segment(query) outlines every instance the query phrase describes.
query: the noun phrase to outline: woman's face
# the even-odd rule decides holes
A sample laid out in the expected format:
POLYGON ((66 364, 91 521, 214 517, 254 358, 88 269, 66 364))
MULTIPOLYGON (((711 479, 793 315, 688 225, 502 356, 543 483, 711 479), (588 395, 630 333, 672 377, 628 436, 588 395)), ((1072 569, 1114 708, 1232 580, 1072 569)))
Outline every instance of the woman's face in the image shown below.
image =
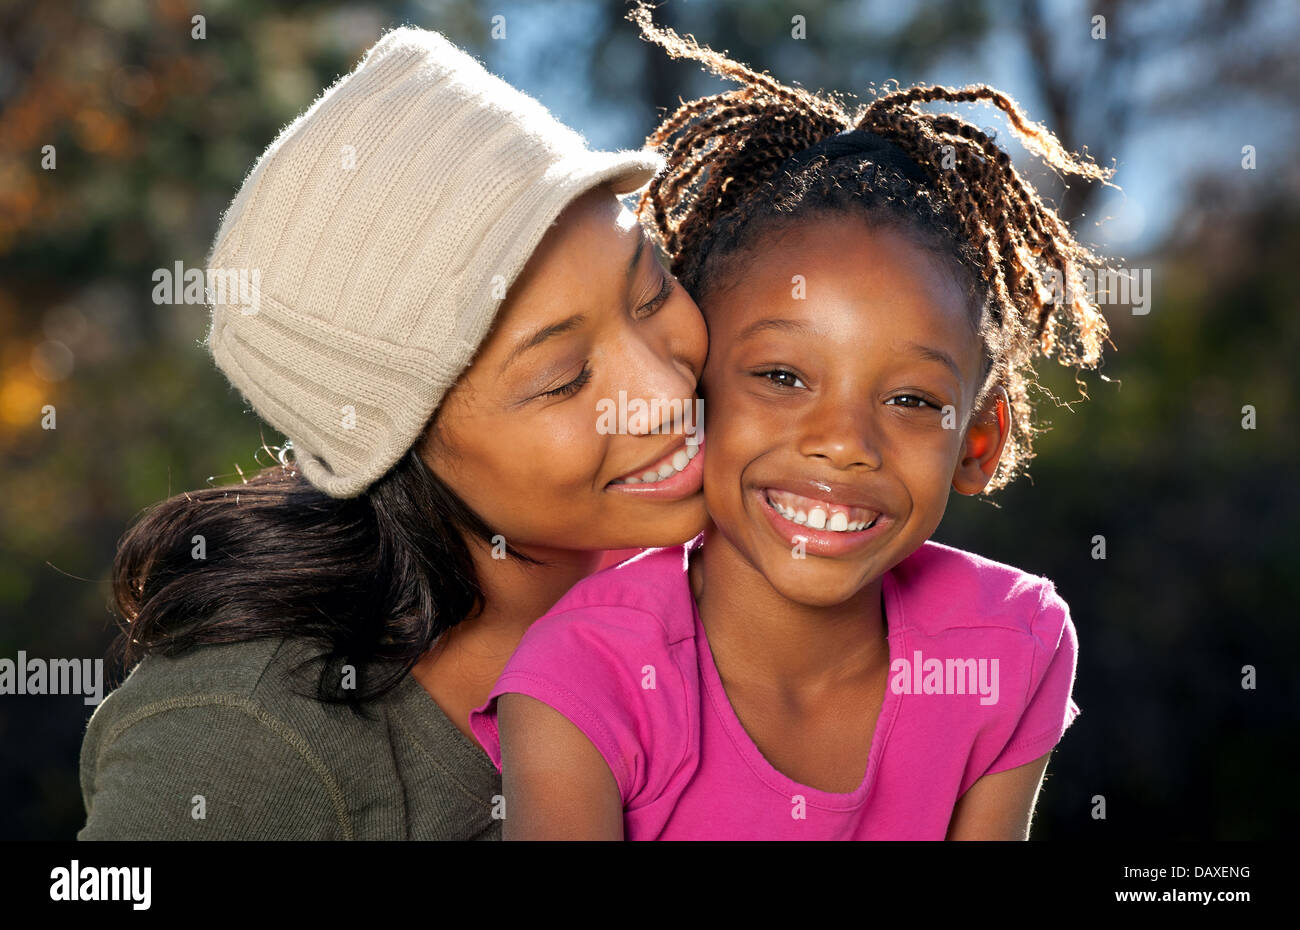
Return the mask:
POLYGON ((633 216, 607 188, 598 188, 573 201, 549 230, 515 282, 474 362, 445 398, 421 450, 434 473, 513 547, 528 554, 545 554, 545 549, 592 550, 674 545, 693 537, 706 525, 695 391, 707 354, 707 332, 696 304, 657 261, 654 248, 633 216), (619 417, 618 407, 635 412, 641 402, 646 416, 619 417))

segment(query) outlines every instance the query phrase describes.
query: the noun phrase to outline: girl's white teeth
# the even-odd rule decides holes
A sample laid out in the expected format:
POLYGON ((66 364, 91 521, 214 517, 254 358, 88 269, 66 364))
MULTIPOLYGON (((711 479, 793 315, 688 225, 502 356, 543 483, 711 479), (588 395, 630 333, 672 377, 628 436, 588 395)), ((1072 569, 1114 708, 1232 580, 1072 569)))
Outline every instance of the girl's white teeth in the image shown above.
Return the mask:
POLYGON ((773 500, 770 491, 767 497, 768 503, 786 518, 797 524, 837 532, 855 532, 864 530, 875 523, 879 514, 871 515, 871 519, 850 520, 849 515, 843 511, 834 511, 828 514, 827 508, 818 506, 806 511, 773 500))

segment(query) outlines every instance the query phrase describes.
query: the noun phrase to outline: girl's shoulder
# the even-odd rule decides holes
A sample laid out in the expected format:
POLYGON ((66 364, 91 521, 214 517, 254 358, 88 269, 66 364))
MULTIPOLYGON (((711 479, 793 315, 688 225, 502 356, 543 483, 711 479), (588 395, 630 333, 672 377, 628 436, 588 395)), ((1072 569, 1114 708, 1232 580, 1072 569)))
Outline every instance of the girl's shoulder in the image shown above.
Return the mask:
POLYGON ((610 767, 626 806, 641 798, 658 796, 686 758, 698 729, 699 699, 694 640, 694 610, 685 566, 686 546, 648 550, 579 582, 550 611, 530 626, 493 687, 485 704, 470 713, 471 731, 497 768, 502 764, 496 699, 506 693, 524 694, 555 709, 586 735, 610 767))
POLYGON ((905 625, 928 636, 965 628, 1000 628, 1036 637, 1054 627, 1058 639, 1063 625, 1069 623, 1069 608, 1049 578, 967 551, 930 540, 889 571, 905 625))
POLYGON ((625 629, 643 640, 648 636, 668 646, 694 636, 694 610, 687 571, 687 556, 693 542, 682 545, 641 550, 631 557, 594 573, 576 584, 541 618, 529 628, 524 640, 553 636, 559 628, 591 625, 603 631, 625 629))

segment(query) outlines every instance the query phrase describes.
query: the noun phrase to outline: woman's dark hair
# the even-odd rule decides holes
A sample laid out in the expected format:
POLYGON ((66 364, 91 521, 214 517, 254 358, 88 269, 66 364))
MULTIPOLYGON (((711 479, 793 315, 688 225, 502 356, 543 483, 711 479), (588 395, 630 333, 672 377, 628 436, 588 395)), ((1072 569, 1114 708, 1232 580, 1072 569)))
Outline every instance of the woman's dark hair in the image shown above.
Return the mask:
POLYGON ((669 29, 656 26, 643 2, 628 13, 646 39, 663 47, 671 57, 696 59, 718 76, 742 84, 742 88, 686 102, 660 125, 647 142, 662 149, 668 163, 641 197, 637 214, 648 222, 683 286, 703 304, 713 288, 721 287, 759 238, 779 227, 824 212, 854 212, 874 224, 904 232, 921 245, 948 259, 971 300, 973 330, 984 346, 985 368, 974 402, 977 410, 998 383, 1007 388, 1012 429, 986 494, 1005 486, 1028 465, 1036 432, 1028 387, 1034 380, 1033 358, 1038 353, 1081 368, 1098 366, 1109 326, 1082 282, 1080 268, 1102 265, 1102 260, 1074 239, 1066 224, 1016 171, 1006 153, 985 133, 954 115, 921 112, 916 105, 937 101, 990 103, 1004 112, 1021 141, 1057 171, 1105 182, 1114 172, 1068 154, 1049 130, 1030 121, 1010 97, 984 84, 957 89, 925 85, 885 93, 850 116, 837 100, 785 85, 669 29), (864 130, 893 143, 922 168, 931 183, 921 184, 868 157, 815 158, 791 170, 787 160, 850 128, 864 130), (1054 275, 1055 289, 1044 280, 1054 275))
MULTIPOLYGON (((128 668, 150 653, 174 655, 202 646, 285 636, 317 642, 319 667, 315 697, 324 702, 349 704, 355 709, 395 687, 440 635, 483 608, 483 596, 466 539, 475 537, 493 545, 493 530, 426 467, 416 443, 392 469, 358 498, 334 499, 313 487, 281 453, 279 465, 266 466, 242 484, 184 492, 152 506, 121 538, 113 567, 113 598, 124 624, 114 648, 128 668)), ((535 561, 506 547, 506 552, 528 564, 535 561)))

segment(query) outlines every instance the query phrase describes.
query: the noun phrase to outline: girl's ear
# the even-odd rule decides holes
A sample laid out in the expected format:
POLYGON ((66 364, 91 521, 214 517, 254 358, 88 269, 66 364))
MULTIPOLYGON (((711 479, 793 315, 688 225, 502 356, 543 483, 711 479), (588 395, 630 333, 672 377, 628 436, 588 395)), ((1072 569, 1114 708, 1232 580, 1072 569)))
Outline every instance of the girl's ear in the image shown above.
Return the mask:
POLYGON ((963 440, 962 457, 955 470, 952 485, 957 492, 968 496, 976 494, 983 490, 993 476, 1010 432, 1010 415, 1009 398, 1004 387, 998 384, 990 391, 982 408, 975 414, 963 440))

